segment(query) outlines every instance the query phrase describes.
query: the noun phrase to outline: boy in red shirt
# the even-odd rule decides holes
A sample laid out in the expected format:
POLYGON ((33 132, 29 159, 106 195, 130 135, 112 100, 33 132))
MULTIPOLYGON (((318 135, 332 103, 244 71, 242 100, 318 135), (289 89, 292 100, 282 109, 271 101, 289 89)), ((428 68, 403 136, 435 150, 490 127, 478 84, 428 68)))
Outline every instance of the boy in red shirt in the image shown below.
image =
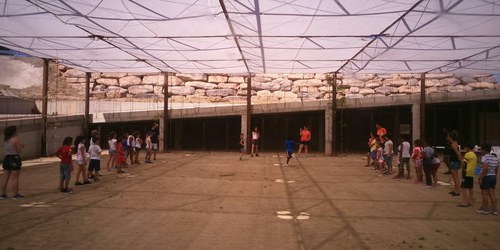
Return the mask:
POLYGON ((71 189, 68 187, 71 176, 72 150, 72 144, 73 140, 72 137, 66 137, 63 141, 63 145, 59 148, 56 154, 57 157, 61 159, 60 166, 60 182, 59 186, 60 192, 65 193, 71 193, 71 189))

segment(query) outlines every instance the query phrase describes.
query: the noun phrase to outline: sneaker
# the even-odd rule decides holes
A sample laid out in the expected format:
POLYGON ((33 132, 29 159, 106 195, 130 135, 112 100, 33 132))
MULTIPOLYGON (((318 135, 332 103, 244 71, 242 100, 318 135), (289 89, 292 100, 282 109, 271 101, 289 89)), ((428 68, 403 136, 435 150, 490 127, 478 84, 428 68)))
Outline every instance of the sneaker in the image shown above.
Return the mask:
POLYGON ((3 195, 0 195, 0 200, 3 200, 8 198, 9 197, 5 194, 1 194, 3 195))
POLYGON ((81 182, 75 182, 74 186, 75 185, 76 186, 80 186, 84 184, 81 182))
POLYGON ((495 209, 491 211, 491 214, 494 215, 498 215, 498 211, 499 210, 495 209))
POLYGON ((62 189, 61 192, 63 193, 67 193, 68 194, 72 193, 72 189, 70 188, 66 188, 68 189, 62 189))
POLYGON ((477 214, 488 215, 489 215, 489 212, 482 209, 480 209, 476 211, 477 214))
POLYGON ((88 181, 90 180, 86 180, 82 183, 85 184, 91 184, 93 182, 88 181))
POLYGON ((13 196, 12 199, 15 200, 21 199, 25 197, 24 196, 20 194, 17 194, 13 196))

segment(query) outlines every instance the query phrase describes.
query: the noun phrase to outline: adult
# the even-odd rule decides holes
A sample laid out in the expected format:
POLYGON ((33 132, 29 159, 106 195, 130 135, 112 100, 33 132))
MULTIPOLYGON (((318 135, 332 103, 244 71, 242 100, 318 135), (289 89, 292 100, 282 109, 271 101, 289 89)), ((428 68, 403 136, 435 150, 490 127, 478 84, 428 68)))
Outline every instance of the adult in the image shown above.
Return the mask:
POLYGON ((159 148, 159 127, 157 123, 154 123, 154 124, 151 130, 151 139, 153 155, 153 159, 156 160, 156 156, 158 152, 159 148))
POLYGON ((426 187, 431 188, 433 187, 432 176, 432 161, 434 157, 434 150, 431 146, 431 142, 430 144, 429 141, 424 139, 423 142, 424 147, 423 150, 423 167, 426 185, 426 187))
POLYGON ((16 200, 25 197, 19 193, 19 181, 20 171, 22 164, 21 158, 19 154, 24 146, 19 140, 16 126, 9 126, 4 129, 4 140, 5 144, 4 148, 5 152, 5 156, 3 162, 3 167, 4 171, 1 186, 1 190, 0 201, 9 197, 6 194, 7 185, 11 176, 11 188, 14 195, 12 199, 16 200))
POLYGON ((307 157, 308 151, 308 146, 311 139, 311 132, 309 131, 307 126, 304 126, 303 129, 300 129, 300 143, 298 153, 298 157, 300 157, 303 148, 307 157))
POLYGON ((384 137, 387 133, 386 129, 379 124, 376 124, 376 129, 377 135, 379 139, 379 140, 383 142, 384 141, 384 137))
POLYGON ((447 167, 448 169, 447 171, 442 174, 451 174, 450 157, 452 151, 451 148, 449 141, 447 139, 448 134, 450 133, 447 128, 443 128, 443 131, 442 129, 445 139, 444 149, 443 156, 443 161, 447 167))
POLYGON ((252 132, 252 138, 251 145, 252 143, 251 150, 251 157, 253 157, 255 152, 255 156, 258 157, 259 157, 258 150, 258 146, 260 137, 260 133, 257 126, 256 126, 252 132))
POLYGON ((109 171, 112 169, 116 169, 116 163, 115 165, 116 157, 116 147, 117 141, 116 136, 116 132, 112 131, 109 135, 108 145, 109 147, 109 158, 107 162, 107 170, 109 171), (110 166, 111 163, 111 168, 110 166))
POLYGON ((450 144, 451 150, 452 150, 450 154, 450 164, 454 185, 454 190, 448 193, 451 195, 454 196, 459 196, 460 194, 460 184, 459 180, 458 171, 461 167, 461 164, 463 160, 458 146, 457 137, 455 133, 451 132, 452 133, 448 133, 447 139, 450 144))

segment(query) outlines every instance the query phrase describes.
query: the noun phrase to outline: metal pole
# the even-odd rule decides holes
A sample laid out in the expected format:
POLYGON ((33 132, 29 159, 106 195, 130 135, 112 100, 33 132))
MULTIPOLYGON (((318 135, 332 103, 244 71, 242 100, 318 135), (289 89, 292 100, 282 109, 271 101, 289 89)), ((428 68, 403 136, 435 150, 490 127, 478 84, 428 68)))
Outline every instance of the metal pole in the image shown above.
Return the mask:
POLYGON ((336 71, 333 75, 332 94, 332 141, 332 151, 334 156, 338 155, 337 154, 336 147, 336 121, 337 103, 336 96, 337 90, 336 86, 337 80, 337 73, 336 71))
POLYGON ((247 81, 247 108, 246 112, 247 116, 246 115, 247 123, 247 128, 246 135, 247 139, 246 141, 247 149, 247 153, 250 153, 251 151, 251 130, 252 132, 251 123, 252 114, 251 103, 251 97, 252 97, 251 93, 252 87, 251 74, 248 74, 247 81))
POLYGON ((84 124, 84 132, 87 144, 90 142, 90 110, 89 106, 90 102, 90 83, 91 73, 87 72, 86 71, 85 78, 85 105, 84 124))
POLYGON ((169 75, 168 73, 164 73, 164 104, 163 123, 163 151, 166 152, 167 150, 167 144, 168 140, 167 137, 169 129, 168 123, 169 119, 168 114, 168 86, 169 82, 168 77, 169 79, 169 75))
POLYGON ((425 110, 426 98, 425 94, 426 94, 425 86, 426 76, 424 72, 422 75, 421 73, 421 82, 420 101, 420 138, 423 139, 425 138, 425 110))
POLYGON ((40 155, 43 156, 47 156, 47 120, 48 98, 48 86, 49 64, 49 59, 43 59, 43 68, 42 89, 42 112, 41 133, 41 142, 40 155))

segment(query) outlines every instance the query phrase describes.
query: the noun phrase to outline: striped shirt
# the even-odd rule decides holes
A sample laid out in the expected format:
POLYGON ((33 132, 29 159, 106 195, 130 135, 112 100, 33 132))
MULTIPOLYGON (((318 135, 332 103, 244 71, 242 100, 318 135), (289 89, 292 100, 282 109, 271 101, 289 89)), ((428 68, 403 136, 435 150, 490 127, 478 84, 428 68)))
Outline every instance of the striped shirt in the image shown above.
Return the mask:
POLYGON ((486 176, 492 176, 496 175, 495 169, 499 166, 498 159, 497 157, 491 154, 486 154, 482 157, 481 162, 482 163, 484 163, 489 166, 487 171, 486 176))

